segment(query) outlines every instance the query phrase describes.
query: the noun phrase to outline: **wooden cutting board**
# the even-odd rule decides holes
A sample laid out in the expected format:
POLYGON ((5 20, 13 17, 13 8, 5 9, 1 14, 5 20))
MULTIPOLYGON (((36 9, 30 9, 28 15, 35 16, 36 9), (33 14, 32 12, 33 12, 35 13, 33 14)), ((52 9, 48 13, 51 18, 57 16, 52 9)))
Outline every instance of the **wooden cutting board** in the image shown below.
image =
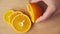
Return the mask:
MULTIPOLYGON (((26 2, 27 4, 29 0, 0 0, 0 34, 21 34, 19 33, 18 33, 11 28, 10 25, 6 24, 3 20, 3 14, 6 10, 11 9, 19 9, 19 10, 23 8, 24 9, 26 10, 26 2)), ((24 34, 60 34, 60 14, 58 14, 54 16, 45 21, 41 21, 43 22, 33 24, 31 29, 26 33, 24 34)), ((58 11, 60 12, 60 8, 58 11)))

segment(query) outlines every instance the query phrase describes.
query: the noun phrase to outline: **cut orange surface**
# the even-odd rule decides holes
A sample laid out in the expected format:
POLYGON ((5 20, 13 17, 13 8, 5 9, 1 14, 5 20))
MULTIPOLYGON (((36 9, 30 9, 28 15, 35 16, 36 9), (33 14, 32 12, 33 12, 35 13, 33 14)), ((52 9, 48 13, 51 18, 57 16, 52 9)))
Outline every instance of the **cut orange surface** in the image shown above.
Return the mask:
POLYGON ((21 14, 23 13, 20 11, 15 11, 15 12, 11 14, 9 18, 9 22, 11 23, 11 22, 16 15, 21 14))
POLYGON ((13 12, 13 10, 8 10, 4 13, 3 17, 4 21, 9 24, 9 17, 13 12))
POLYGON ((12 23, 14 29, 18 32, 20 33, 24 33, 28 31, 31 27, 31 22, 28 16, 24 14, 20 14, 16 16, 15 16, 13 20, 12 21, 13 25, 12 23))
POLYGON ((28 12, 33 23, 34 23, 34 21, 42 15, 41 7, 39 5, 35 3, 29 3, 27 6, 27 12, 28 12))
POLYGON ((20 33, 24 33, 28 31, 31 27, 31 22, 30 18, 26 15, 24 14, 20 11, 9 10, 4 13, 4 18, 3 18, 9 25, 10 23, 10 27, 11 25, 16 31, 20 33))

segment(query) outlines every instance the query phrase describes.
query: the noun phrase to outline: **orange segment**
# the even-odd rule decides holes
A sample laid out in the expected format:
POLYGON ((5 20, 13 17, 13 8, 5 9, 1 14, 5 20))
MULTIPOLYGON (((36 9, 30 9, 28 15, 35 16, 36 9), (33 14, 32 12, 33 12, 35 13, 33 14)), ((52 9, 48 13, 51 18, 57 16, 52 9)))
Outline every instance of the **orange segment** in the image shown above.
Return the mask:
POLYGON ((28 12, 30 16, 32 21, 34 22, 34 15, 33 10, 30 4, 28 4, 27 9, 28 12))
POLYGON ((35 3, 29 3, 27 6, 27 10, 33 23, 34 23, 34 21, 42 15, 41 7, 37 4, 35 3))
POLYGON ((16 16, 15 16, 13 20, 12 19, 13 27, 17 32, 24 33, 28 31, 31 27, 31 22, 28 16, 24 14, 20 14, 16 16))
POLYGON ((11 23, 11 22, 16 15, 21 14, 23 13, 20 11, 16 11, 10 15, 9 19, 10 23, 11 23))
POLYGON ((13 12, 13 10, 8 10, 4 13, 3 18, 6 23, 9 23, 9 17, 13 12))

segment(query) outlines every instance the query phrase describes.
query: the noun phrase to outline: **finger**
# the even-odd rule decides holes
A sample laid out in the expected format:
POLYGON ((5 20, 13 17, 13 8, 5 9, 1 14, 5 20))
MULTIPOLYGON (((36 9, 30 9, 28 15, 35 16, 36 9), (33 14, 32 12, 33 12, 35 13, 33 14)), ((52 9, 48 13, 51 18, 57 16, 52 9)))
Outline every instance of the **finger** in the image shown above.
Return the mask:
POLYGON ((31 3, 36 3, 42 0, 30 0, 31 3))
POLYGON ((48 7, 43 15, 36 20, 36 23, 40 22, 47 19, 48 18, 54 13, 56 9, 55 6, 48 6, 48 7))

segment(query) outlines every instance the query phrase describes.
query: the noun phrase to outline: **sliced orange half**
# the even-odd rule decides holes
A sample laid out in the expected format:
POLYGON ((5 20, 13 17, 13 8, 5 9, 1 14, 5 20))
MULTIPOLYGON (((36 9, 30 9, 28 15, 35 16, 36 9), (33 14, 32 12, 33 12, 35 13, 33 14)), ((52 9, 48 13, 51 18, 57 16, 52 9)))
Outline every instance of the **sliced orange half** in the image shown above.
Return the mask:
POLYGON ((36 3, 29 3, 27 6, 27 12, 28 12, 33 23, 34 23, 34 21, 42 15, 41 7, 36 3))
POLYGON ((15 11, 11 10, 7 10, 4 14, 3 17, 4 21, 9 24, 9 16, 15 11))
POLYGON ((16 15, 21 14, 23 13, 20 11, 15 11, 15 12, 11 14, 9 18, 9 22, 11 23, 11 22, 16 15))
POLYGON ((20 33, 24 33, 28 31, 31 27, 31 22, 28 16, 24 14, 20 14, 16 16, 15 16, 13 20, 12 21, 13 25, 12 23, 14 29, 18 32, 20 33))

